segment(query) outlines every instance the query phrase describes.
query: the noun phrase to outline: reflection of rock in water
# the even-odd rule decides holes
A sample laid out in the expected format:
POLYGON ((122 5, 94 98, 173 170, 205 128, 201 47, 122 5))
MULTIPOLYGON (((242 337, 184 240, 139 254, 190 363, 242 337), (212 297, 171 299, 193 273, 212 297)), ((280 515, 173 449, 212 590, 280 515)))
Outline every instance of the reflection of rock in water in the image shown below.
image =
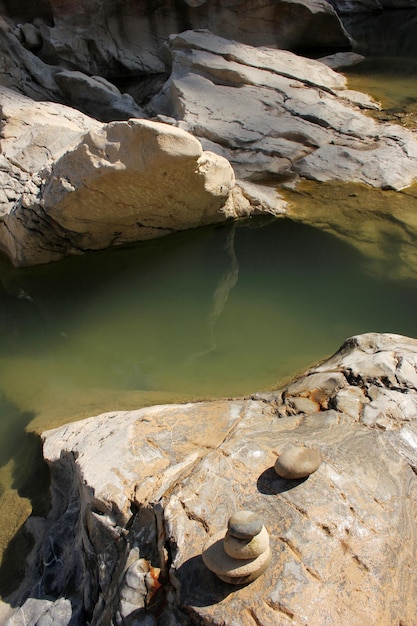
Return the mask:
POLYGON ((212 301, 212 307, 210 312, 208 321, 209 333, 209 346, 204 350, 194 354, 189 357, 189 361, 193 362, 215 351, 217 344, 215 334, 215 326, 217 321, 225 307, 231 291, 238 281, 239 269, 238 261, 235 252, 235 240, 236 224, 233 224, 227 236, 227 240, 224 248, 230 261, 227 269, 221 278, 213 294, 212 301))
POLYGON ((400 192, 389 190, 375 189, 360 183, 345 183, 333 182, 319 183, 305 180, 295 191, 286 190, 286 197, 290 204, 289 215, 292 218, 330 233, 357 249, 364 257, 368 274, 378 279, 389 280, 417 280, 417 252, 415 244, 417 237, 417 186, 410 187, 400 192))

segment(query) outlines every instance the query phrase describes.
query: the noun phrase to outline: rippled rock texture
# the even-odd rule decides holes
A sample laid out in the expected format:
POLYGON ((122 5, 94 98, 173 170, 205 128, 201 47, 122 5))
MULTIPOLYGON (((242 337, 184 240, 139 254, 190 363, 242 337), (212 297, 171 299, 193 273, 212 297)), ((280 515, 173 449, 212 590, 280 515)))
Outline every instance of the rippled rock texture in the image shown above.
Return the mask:
POLYGON ((183 625, 196 624, 240 626, 302 624, 349 626, 359 624, 413 626, 417 612, 415 554, 417 546, 416 520, 417 506, 417 341, 396 335, 367 334, 349 339, 333 357, 278 391, 242 399, 157 407, 122 413, 109 413, 44 433, 44 455, 51 469, 53 506, 47 521, 31 520, 39 541, 23 589, 11 600, 16 609, 8 625, 34 623, 42 617, 55 623, 183 625), (235 588, 221 581, 204 566, 200 552, 209 538, 224 529, 230 516, 241 509, 254 511, 262 520, 270 536, 272 562, 264 574, 250 585, 235 588), (277 456, 288 443, 311 446, 322 453, 322 465, 306 479, 288 480, 278 477, 273 468, 277 456))

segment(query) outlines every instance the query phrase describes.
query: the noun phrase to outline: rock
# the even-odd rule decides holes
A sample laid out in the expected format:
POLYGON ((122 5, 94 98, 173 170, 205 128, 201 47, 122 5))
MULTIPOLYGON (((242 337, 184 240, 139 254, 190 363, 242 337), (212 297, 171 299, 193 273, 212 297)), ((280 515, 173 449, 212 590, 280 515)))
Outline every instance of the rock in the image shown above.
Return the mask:
POLYGON ((308 371, 287 387, 253 398, 143 408, 139 411, 111 412, 44 433, 44 454, 51 471, 52 508, 46 520, 36 520, 36 544, 23 585, 9 601, 14 610, 9 625, 27 623, 65 600, 66 622, 120 623, 138 618, 179 626, 200 622, 228 626, 247 621, 284 626, 291 614, 293 623, 324 624, 413 624, 417 612, 415 555, 417 547, 416 517, 417 511, 417 340, 396 335, 371 333, 349 339, 333 357, 308 371), (206 544, 215 557, 224 558, 225 521, 240 510, 254 511, 269 531, 272 560, 265 573, 249 586, 231 589, 208 570, 200 556, 206 544), (294 441, 305 441, 324 455, 326 461, 309 479, 295 484, 278 477, 273 470, 274 450, 294 441), (286 399, 319 390, 322 409, 312 414, 286 414, 286 399), (150 571, 161 586, 152 596, 145 581, 150 571))
POLYGON ((271 552, 269 546, 266 551, 255 559, 241 560, 230 557, 224 550, 223 533, 221 532, 213 536, 206 545, 203 551, 203 560, 208 569, 215 573, 218 578, 222 581, 230 584, 239 585, 247 584, 255 580, 267 570, 271 560, 271 552))
POLYGON ((274 465, 274 470, 280 477, 291 480, 305 478, 315 472, 320 466, 322 459, 321 454, 318 450, 302 446, 298 446, 291 444, 287 444, 280 453, 274 465))
POLYGON ((31 50, 37 50, 41 48, 42 44, 42 38, 39 29, 34 25, 30 23, 25 24, 21 25, 20 30, 22 34, 26 47, 31 50))
POLYGON ((123 244, 222 221, 246 211, 250 203, 238 193, 232 194, 235 184, 234 171, 224 158, 203 150, 199 141, 184 131, 165 124, 136 119, 104 125, 67 107, 46 103, 35 103, 4 88, 1 93, 3 123, 2 152, 3 199, 0 226, 0 248, 19 266, 50 262, 71 254, 123 244))
POLYGON ((134 4, 116 0, 104 3, 97 0, 63 2, 59 0, 49 0, 50 9, 53 19, 53 26, 45 25, 42 29, 43 46, 40 57, 49 64, 82 71, 90 75, 102 75, 110 80, 118 76, 141 76, 166 72, 161 46, 169 35, 188 29, 208 28, 216 34, 254 45, 296 49, 317 48, 350 48, 351 42, 334 8, 325 0, 293 0, 279 1, 227 0, 221 3, 205 2, 199 0, 175 2, 171 0, 162 0, 157 3, 147 3, 143 0, 134 4))
POLYGON ((251 539, 260 533, 263 526, 262 521, 258 518, 256 514, 249 511, 239 511, 230 517, 228 521, 228 531, 232 537, 239 539, 251 539))
POLYGON ((413 133, 397 126, 380 124, 363 114, 360 109, 379 107, 367 97, 347 89, 345 79, 319 61, 298 57, 289 51, 256 48, 219 38, 206 31, 188 31, 169 38, 169 48, 172 58, 172 73, 163 90, 150 101, 148 109, 150 115, 163 115, 177 120, 176 124, 199 138, 205 148, 220 154, 232 163, 238 179, 259 183, 274 183, 275 187, 302 177, 320 181, 352 181, 386 189, 400 190, 416 181, 417 139, 413 133))
POLYGON ((269 546, 269 536, 264 526, 261 526, 261 531, 252 536, 250 539, 240 538, 236 538, 229 530, 226 534, 223 542, 224 546, 224 550, 229 557, 236 559, 247 559, 256 558, 268 550, 269 546))
POLYGON ((4 18, 0 16, 0 49, 2 61, 0 65, 0 85, 14 90, 36 100, 44 100, 61 101, 60 93, 54 78, 56 68, 46 64, 25 47, 18 38, 10 25, 4 18))
POLYGON ((364 61, 366 59, 363 55, 353 52, 339 52, 323 57, 322 56, 319 60, 327 66, 334 70, 337 70, 355 65, 364 61))
POLYGON ((144 111, 135 102, 129 94, 121 94, 119 90, 113 85, 101 77, 89 77, 78 71, 63 70, 55 74, 55 80, 65 98, 65 101, 70 105, 99 120, 106 122, 131 118, 142 118, 147 117, 144 111))

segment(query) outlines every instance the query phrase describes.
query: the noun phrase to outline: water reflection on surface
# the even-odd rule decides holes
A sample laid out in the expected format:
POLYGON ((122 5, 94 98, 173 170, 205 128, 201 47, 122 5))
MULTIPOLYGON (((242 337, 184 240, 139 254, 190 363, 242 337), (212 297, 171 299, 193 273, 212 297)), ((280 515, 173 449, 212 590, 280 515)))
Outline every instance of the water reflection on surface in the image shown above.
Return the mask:
POLYGON ((373 329, 415 334, 414 312, 399 316, 396 306, 387 306, 394 292, 399 299, 413 297, 417 275, 415 196, 410 209, 404 202, 405 194, 372 191, 360 186, 339 186, 345 197, 338 202, 333 185, 309 185, 295 195, 298 207, 293 216, 317 225, 318 229, 282 218, 265 225, 255 219, 242 226, 229 225, 186 233, 130 248, 94 254, 28 270, 13 270, 4 262, 0 270, 2 288, 0 294, 0 392, 14 410, 37 415, 37 429, 98 411, 165 400, 246 394, 261 388, 267 388, 336 349, 346 336, 373 329))

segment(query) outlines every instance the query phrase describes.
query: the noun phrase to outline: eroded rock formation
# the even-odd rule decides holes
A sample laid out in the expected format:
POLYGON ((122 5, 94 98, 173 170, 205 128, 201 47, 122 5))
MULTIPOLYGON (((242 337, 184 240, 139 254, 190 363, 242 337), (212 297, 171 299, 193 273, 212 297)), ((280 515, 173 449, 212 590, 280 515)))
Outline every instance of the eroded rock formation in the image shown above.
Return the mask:
POLYGON ((183 130, 164 124, 137 119, 105 125, 64 106, 48 103, 37 103, 4 88, 1 93, 3 122, 2 137, 2 214, 0 218, 0 249, 8 255, 16 266, 32 265, 56 260, 64 256, 155 237, 179 230, 201 226, 220 221, 246 211, 251 206, 240 191, 236 196, 234 171, 223 157, 202 150, 200 142, 183 130))
POLYGON ((396 335, 369 334, 349 339, 336 355, 282 389, 244 399, 157 407, 122 413, 109 413, 44 433, 44 455, 51 469, 53 505, 47 520, 31 520, 38 542, 24 586, 12 601, 22 605, 11 617, 8 626, 48 619, 54 623, 185 625, 203 623, 213 625, 302 624, 350 626, 354 624, 413 624, 417 610, 414 590, 417 583, 414 557, 417 546, 415 520, 417 503, 417 341, 396 335), (236 588, 222 582, 205 567, 200 554, 209 537, 224 529, 229 517, 240 509, 251 510, 262 520, 270 536, 272 562, 264 574, 250 585, 236 588), (292 481, 279 478, 273 468, 277 450, 289 443, 310 446, 321 451, 322 464, 308 479, 292 481))
POLYGON ((150 112, 155 115, 162 113, 199 138, 203 146, 225 156, 233 165, 238 177, 257 181, 272 180, 277 184, 300 176, 318 181, 338 180, 360 182, 376 187, 400 189, 416 181, 417 143, 415 135, 399 126, 378 124, 359 109, 376 107, 375 103, 358 93, 347 89, 345 78, 318 61, 302 58, 286 51, 254 48, 219 38, 207 32, 190 31, 170 37, 169 46, 173 61, 172 73, 164 88, 150 103, 150 112))

